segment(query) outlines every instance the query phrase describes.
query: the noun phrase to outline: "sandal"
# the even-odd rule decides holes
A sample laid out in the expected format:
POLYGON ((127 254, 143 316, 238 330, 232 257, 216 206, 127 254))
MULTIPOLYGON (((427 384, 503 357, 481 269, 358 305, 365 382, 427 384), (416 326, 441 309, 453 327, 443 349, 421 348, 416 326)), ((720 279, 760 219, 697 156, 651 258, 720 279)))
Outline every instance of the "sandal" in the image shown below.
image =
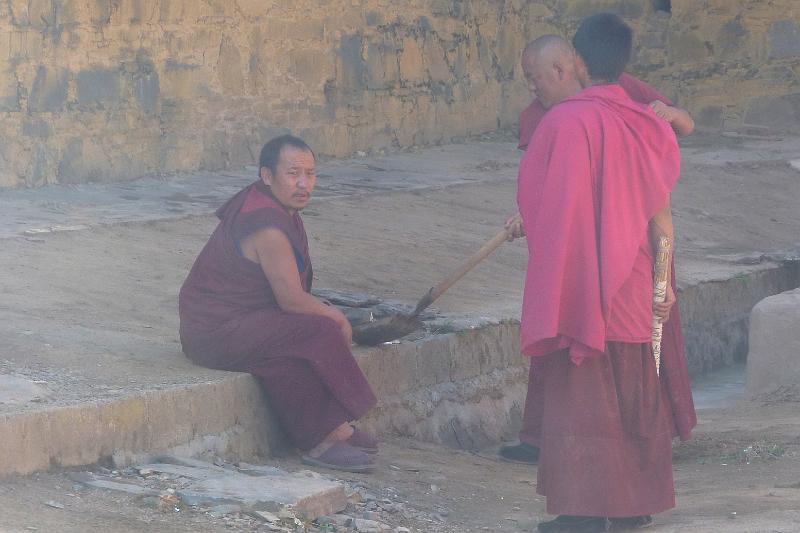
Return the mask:
POLYGON ((500 459, 507 462, 521 464, 527 464, 534 465, 538 463, 539 454, 540 452, 539 448, 526 443, 519 443, 521 444, 504 446, 499 450, 498 454, 500 459))
POLYGON ((360 473, 364 473, 371 472, 374 467, 372 457, 365 453, 342 441, 337 441, 316 458, 306 454, 302 456, 302 462, 307 465, 349 472, 360 473))
POLYGON ((362 451, 368 454, 374 454, 378 453, 378 439, 370 434, 353 426, 353 433, 350 438, 345 441, 349 445, 362 451))
POLYGON ((568 515, 559 515, 554 519, 549 521, 541 522, 537 525, 537 530, 541 533, 598 533, 605 532, 607 527, 607 520, 603 517, 576 516, 568 515))
POLYGON ((650 527, 654 525, 653 518, 649 515, 642 515, 640 516, 617 518, 610 518, 610 527, 609 531, 620 531, 642 529, 650 527))

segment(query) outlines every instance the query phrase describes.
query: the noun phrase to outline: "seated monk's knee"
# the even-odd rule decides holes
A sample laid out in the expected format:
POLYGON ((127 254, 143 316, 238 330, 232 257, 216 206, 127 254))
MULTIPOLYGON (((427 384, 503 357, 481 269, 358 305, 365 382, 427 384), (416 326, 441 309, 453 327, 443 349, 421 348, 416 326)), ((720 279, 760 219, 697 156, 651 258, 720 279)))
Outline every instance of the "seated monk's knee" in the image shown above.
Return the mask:
POLYGON ((341 328, 338 323, 331 318, 319 315, 307 315, 308 321, 308 332, 309 336, 340 341, 340 342, 344 343, 344 339, 341 328))

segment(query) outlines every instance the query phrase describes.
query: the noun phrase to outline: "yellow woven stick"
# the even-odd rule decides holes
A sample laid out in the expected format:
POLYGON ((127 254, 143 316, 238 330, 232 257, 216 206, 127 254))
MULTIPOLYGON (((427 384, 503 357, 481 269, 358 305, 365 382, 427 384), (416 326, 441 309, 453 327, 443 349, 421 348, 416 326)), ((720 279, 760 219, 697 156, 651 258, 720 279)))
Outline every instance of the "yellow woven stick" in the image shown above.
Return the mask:
MULTIPOLYGON (((671 238, 664 236, 660 236, 657 248, 654 269, 654 286, 653 297, 654 303, 663 303, 666 299, 669 272, 671 249, 671 238)), ((654 314, 653 321, 652 343, 657 373, 660 373, 661 347, 663 325, 654 314)))

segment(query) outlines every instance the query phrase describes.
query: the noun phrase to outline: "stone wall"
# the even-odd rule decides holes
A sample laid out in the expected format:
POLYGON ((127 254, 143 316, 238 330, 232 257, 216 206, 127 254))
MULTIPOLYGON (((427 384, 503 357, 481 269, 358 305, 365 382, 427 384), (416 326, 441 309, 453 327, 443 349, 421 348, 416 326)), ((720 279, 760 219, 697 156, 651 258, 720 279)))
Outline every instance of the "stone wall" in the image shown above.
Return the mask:
POLYGON ((526 88, 514 78, 524 34, 553 30, 548 24, 527 25, 541 8, 533 2, 397 0, 11 0, 0 4, 0 132, 0 186, 26 186, 133 178, 148 173, 198 169, 215 169, 254 163, 263 140, 289 130, 306 138, 320 153, 340 156, 360 150, 434 143, 490 130, 512 123, 526 88))
POLYGON ((797 27, 800 8, 794 0, 679 0, 671 2, 671 14, 654 9, 653 0, 548 0, 166 0, 10 0, 0 5, 0 188, 127 179, 146 174, 197 169, 217 169, 253 163, 263 140, 289 130, 306 138, 320 153, 341 156, 357 151, 436 143, 512 125, 528 97, 518 64, 520 50, 528 39, 549 31, 571 35, 580 18, 601 8, 619 12, 637 29, 639 46, 634 69, 694 112, 702 124, 717 128, 750 124, 798 130, 800 107, 800 33, 797 27))
POLYGON ((637 48, 633 70, 673 97, 692 112, 700 126, 712 130, 738 130, 746 133, 779 132, 800 133, 800 3, 795 0, 680 0, 653 2, 591 2, 594 9, 601 3, 618 4, 637 32, 637 48), (671 13, 655 10, 640 12, 635 6, 644 3, 666 6, 671 4, 671 13))

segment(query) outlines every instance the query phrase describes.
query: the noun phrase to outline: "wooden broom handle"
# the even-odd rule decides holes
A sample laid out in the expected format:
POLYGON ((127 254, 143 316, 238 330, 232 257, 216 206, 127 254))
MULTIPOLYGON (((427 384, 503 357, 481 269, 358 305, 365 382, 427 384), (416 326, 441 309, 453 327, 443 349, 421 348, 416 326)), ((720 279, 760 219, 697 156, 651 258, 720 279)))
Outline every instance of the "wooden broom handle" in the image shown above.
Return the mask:
MULTIPOLYGON (((504 229, 487 242, 474 254, 446 278, 438 284, 430 288, 426 294, 418 303, 414 313, 416 315, 429 306, 445 292, 478 264, 509 239, 509 229, 504 229)), ((511 222, 509 227, 521 219, 518 214, 511 222)))

